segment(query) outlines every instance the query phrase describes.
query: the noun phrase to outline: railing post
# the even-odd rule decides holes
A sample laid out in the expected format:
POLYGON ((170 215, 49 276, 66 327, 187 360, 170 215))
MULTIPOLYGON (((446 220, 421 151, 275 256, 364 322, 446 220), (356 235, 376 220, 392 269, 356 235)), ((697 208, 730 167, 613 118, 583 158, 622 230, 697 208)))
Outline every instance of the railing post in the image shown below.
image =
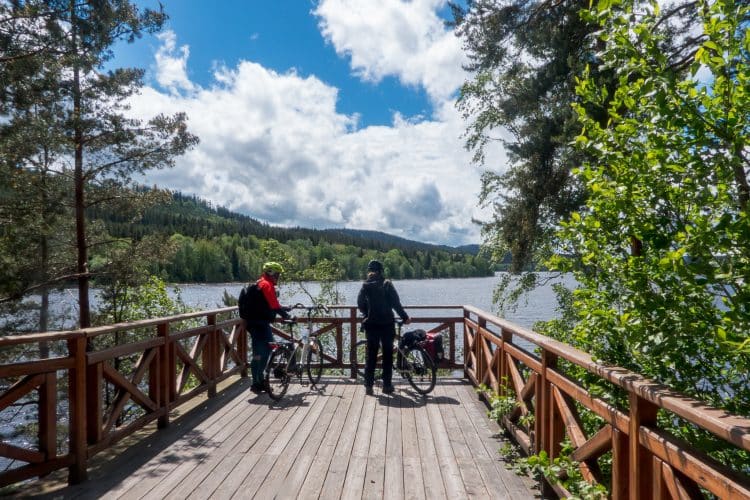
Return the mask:
POLYGON ((55 458, 57 454, 57 444, 56 440, 57 426, 56 408, 57 404, 57 379, 55 371, 44 375, 44 382, 39 389, 39 426, 38 430, 39 448, 41 452, 44 452, 46 460, 51 460, 55 458))
POLYGON ((455 367, 456 347, 456 322, 454 321, 450 323, 449 328, 450 339, 449 340, 449 363, 451 367, 455 367))
POLYGON ((500 348, 499 379, 499 386, 498 395, 505 397, 508 393, 508 388, 510 373, 510 369, 508 365, 509 361, 507 358, 505 348, 506 344, 512 344, 513 336, 512 332, 505 328, 501 328, 501 338, 502 340, 500 348))
POLYGON ((612 436, 612 479, 611 494, 612 500, 626 500, 629 496, 629 451, 628 436, 623 432, 613 427, 612 436))
MULTIPOLYGON (((551 386, 547 378, 547 368, 555 366, 557 357, 543 348, 541 354, 541 366, 539 375, 535 389, 535 395, 536 407, 534 413, 534 451, 537 455, 542 451, 546 452, 548 457, 551 459, 555 450, 559 450, 559 443, 552 443, 554 425, 552 417, 553 413, 551 386)), ((543 481, 542 490, 543 495, 554 495, 547 481, 543 481)))
POLYGON ((98 443, 102 438, 102 427, 103 419, 102 415, 103 379, 103 368, 102 361, 94 364, 86 366, 86 412, 87 430, 86 434, 87 444, 93 444, 98 443))
POLYGON ((67 341, 69 354, 74 359, 74 366, 69 372, 69 449, 75 460, 69 467, 68 483, 73 484, 79 483, 87 479, 87 452, 86 431, 87 425, 86 410, 87 406, 86 401, 86 337, 82 335, 67 341))
POLYGON ((349 317, 350 324, 350 378, 355 379, 357 378, 356 369, 356 350, 355 348, 357 340, 357 311, 356 307, 350 307, 350 319, 349 317))
POLYGON ((483 329, 484 331, 486 328, 486 319, 480 316, 477 321, 478 326, 474 341, 475 353, 474 351, 475 359, 475 366, 477 382, 481 385, 485 378, 485 366, 483 352, 485 345, 483 329))
POLYGON ((171 344, 169 334, 169 323, 162 323, 157 326, 157 336, 163 339, 163 344, 159 347, 156 383, 158 387, 159 400, 157 404, 164 409, 164 414, 158 418, 157 424, 158 428, 166 428, 169 424, 169 415, 171 399, 170 382, 171 378, 170 373, 174 371, 174 367, 170 365, 170 352, 171 344))
POLYGON ((216 314, 209 314, 207 317, 207 324, 214 327, 208 334, 207 344, 204 350, 207 367, 205 367, 210 380, 210 384, 208 390, 208 397, 215 397, 217 393, 217 381, 220 369, 220 365, 218 344, 218 331, 216 327, 216 314))
POLYGON ((630 500, 644 500, 653 498, 653 454, 640 444, 639 437, 641 427, 656 427, 658 406, 640 397, 635 392, 629 392, 630 407, 629 416, 629 474, 630 500))
POLYGON ((565 436, 565 426, 559 411, 555 410, 556 404, 553 392, 552 384, 546 382, 547 376, 547 370, 557 368, 558 356, 545 351, 547 361, 543 363, 545 374, 545 390, 544 388, 545 400, 544 405, 549 423, 547 429, 547 447, 550 459, 558 457, 562 448, 561 444, 565 436))
POLYGON ((338 322, 337 320, 336 327, 336 363, 340 366, 344 364, 343 341, 343 322, 338 322))

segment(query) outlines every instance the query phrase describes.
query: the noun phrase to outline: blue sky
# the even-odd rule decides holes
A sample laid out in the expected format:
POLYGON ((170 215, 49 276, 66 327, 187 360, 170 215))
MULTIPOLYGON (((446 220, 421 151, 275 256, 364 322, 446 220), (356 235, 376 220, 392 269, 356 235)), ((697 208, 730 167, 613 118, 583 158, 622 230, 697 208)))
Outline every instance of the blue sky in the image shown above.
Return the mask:
MULTIPOLYGON (((321 228, 338 227, 378 230, 420 241, 453 245, 479 242, 478 229, 470 219, 483 216, 477 206, 480 170, 472 165, 461 136, 467 125, 453 104, 459 87, 468 76, 461 67, 465 60, 459 39, 442 23, 448 14, 446 0, 339 0, 252 2, 237 0, 205 1, 161 0, 170 19, 162 33, 116 47, 114 65, 147 68, 146 89, 131 103, 136 116, 146 118, 156 113, 187 112, 190 130, 201 138, 200 145, 179 159, 175 168, 148 173, 145 182, 198 195, 218 204, 273 224, 321 228)), ((489 164, 501 170, 505 155, 490 151, 489 164)), ((156 1, 141 0, 141 6, 156 6, 156 1)))

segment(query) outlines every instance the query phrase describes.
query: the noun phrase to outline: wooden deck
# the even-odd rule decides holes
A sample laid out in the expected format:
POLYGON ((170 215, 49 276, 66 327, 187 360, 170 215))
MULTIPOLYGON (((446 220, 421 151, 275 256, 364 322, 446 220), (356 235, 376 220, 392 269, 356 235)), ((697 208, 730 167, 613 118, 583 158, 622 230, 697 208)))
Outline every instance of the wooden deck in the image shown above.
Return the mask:
POLYGON ((281 498, 392 498, 499 498, 520 499, 540 497, 532 481, 509 472, 498 451, 505 444, 499 427, 486 417, 486 409, 467 381, 441 378, 431 396, 421 398, 400 380, 393 395, 384 395, 377 389, 374 397, 366 397, 362 386, 347 379, 325 379, 316 391, 302 384, 290 384, 289 393, 277 404, 267 396, 250 393, 248 378, 238 381, 175 420, 169 427, 130 447, 112 451, 113 458, 92 460, 88 482, 73 486, 47 481, 23 492, 49 498, 281 498))

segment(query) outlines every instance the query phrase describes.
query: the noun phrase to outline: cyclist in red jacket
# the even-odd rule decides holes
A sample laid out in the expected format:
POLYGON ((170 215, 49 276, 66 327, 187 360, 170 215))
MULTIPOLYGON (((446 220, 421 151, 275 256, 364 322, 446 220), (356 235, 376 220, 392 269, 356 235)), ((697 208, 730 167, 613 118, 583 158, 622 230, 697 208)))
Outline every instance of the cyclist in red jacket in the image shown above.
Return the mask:
POLYGON ((255 393, 264 391, 264 376, 263 372, 270 353, 269 343, 274 341, 271 324, 277 314, 286 319, 290 318, 288 307, 282 307, 278 301, 276 287, 280 276, 284 271, 282 265, 272 261, 264 263, 263 274, 257 282, 258 287, 262 293, 263 300, 254 311, 251 318, 246 318, 246 326, 251 338, 253 356, 250 364, 253 381, 251 389, 255 393))

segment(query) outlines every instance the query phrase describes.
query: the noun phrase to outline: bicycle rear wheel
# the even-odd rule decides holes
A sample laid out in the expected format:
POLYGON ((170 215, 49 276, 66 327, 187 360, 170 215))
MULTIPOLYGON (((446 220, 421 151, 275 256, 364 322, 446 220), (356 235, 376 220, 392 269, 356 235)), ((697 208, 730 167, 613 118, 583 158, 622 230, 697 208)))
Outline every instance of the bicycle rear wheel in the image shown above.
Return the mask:
POLYGON ((266 389, 270 397, 275 400, 281 399, 287 390, 290 379, 290 375, 287 370, 290 353, 286 348, 281 347, 274 350, 268 360, 265 371, 265 381, 266 389))
POLYGON ((321 342, 316 336, 310 340, 309 348, 307 354, 306 366, 309 379, 312 385, 316 385, 320 381, 323 368, 323 351, 321 342))
POLYGON ((436 368, 432 359, 426 351, 420 347, 412 347, 406 351, 403 363, 403 367, 399 367, 402 373, 417 392, 421 394, 427 394, 433 390, 436 382, 436 368))

